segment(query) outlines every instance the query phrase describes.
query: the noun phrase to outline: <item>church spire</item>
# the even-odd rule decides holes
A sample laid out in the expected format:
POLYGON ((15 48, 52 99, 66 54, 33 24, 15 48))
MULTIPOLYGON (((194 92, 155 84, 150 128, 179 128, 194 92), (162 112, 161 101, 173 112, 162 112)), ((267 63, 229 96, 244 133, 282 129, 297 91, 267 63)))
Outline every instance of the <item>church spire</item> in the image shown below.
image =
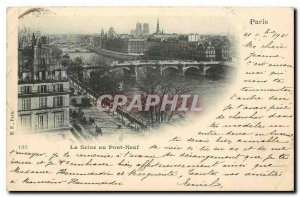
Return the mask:
POLYGON ((159 20, 158 18, 157 20, 157 25, 156 30, 156 34, 159 34, 160 33, 159 20))

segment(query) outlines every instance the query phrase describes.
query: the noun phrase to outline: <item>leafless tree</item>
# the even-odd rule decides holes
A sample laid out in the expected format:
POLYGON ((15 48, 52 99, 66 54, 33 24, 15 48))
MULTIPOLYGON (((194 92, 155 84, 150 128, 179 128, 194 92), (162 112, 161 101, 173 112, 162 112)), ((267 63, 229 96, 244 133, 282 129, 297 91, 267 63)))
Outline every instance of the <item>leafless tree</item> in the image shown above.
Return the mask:
POLYGON ((179 96, 191 92, 191 90, 187 84, 186 84, 183 76, 168 74, 161 75, 158 70, 150 70, 146 69, 138 75, 137 81, 138 89, 143 92, 145 97, 151 94, 159 95, 161 99, 160 100, 159 104, 154 107, 150 108, 148 112, 144 112, 144 115, 148 116, 149 122, 151 126, 159 125, 164 122, 172 122, 175 116, 179 117, 183 117, 185 112, 179 112, 178 109, 182 103, 179 98, 175 110, 171 110, 171 106, 167 106, 165 110, 161 111, 163 96, 168 95, 170 100, 175 95, 179 96))

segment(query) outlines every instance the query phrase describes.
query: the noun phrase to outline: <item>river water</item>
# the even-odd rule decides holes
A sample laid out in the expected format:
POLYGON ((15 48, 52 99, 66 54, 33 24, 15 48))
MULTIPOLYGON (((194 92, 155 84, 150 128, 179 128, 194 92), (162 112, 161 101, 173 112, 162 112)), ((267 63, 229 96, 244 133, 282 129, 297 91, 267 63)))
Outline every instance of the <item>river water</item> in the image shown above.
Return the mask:
POLYGON ((67 53, 70 57, 70 59, 74 60, 77 58, 75 57, 79 57, 84 61, 82 62, 88 63, 92 58, 97 56, 97 54, 92 52, 73 52, 71 53, 67 53))
MULTIPOLYGON (((208 108, 220 99, 222 99, 223 95, 228 89, 228 87, 231 83, 234 76, 232 72, 226 72, 228 73, 224 76, 215 78, 204 76, 199 75, 191 73, 185 75, 184 79, 187 84, 192 91, 193 94, 198 94, 199 96, 199 100, 203 109, 204 110, 208 108)), ((96 53, 90 52, 71 52, 73 53, 68 53, 71 59, 75 60, 74 59, 78 57, 82 58, 83 62, 88 63, 93 57, 98 56, 96 53)), ((132 87, 131 91, 135 91, 136 87, 137 86, 133 83, 128 84, 132 87)))

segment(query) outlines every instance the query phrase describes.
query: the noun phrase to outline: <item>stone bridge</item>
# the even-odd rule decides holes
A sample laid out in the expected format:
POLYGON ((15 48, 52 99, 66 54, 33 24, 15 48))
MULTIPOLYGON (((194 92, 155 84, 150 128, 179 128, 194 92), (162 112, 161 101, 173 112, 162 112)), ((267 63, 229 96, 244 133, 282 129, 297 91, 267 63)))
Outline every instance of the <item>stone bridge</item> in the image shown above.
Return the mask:
MULTIPOLYGON (((121 70, 130 75, 136 77, 138 76, 138 70, 144 68, 156 70, 162 75, 167 70, 180 75, 184 75, 188 72, 190 72, 205 76, 209 71, 211 69, 223 69, 226 67, 232 67, 232 62, 216 61, 162 61, 150 60, 148 61, 128 61, 120 63, 121 62, 112 62, 110 66, 111 66, 111 70, 121 70)), ((85 65, 83 67, 85 74, 89 78, 90 72, 102 68, 98 66, 85 65)))
POLYGON ((113 62, 111 65, 112 69, 125 69, 125 70, 133 72, 136 77, 138 75, 137 71, 139 68, 143 68, 158 69, 160 72, 161 75, 166 70, 171 70, 176 73, 178 74, 185 75, 186 71, 191 71, 205 76, 206 75, 208 70, 212 68, 220 68, 226 66, 231 66, 230 62, 212 61, 159 61, 155 61, 151 60, 153 61, 129 61, 121 63, 117 63, 113 62))

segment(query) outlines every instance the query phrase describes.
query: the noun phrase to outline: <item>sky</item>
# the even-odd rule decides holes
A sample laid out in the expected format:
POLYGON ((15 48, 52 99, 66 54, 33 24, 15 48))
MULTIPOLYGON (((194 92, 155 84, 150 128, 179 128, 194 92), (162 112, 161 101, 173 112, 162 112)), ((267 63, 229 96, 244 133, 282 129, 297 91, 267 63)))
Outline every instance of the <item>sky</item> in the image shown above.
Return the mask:
POLYGON ((40 31, 44 34, 89 34, 100 33, 102 28, 106 32, 110 27, 114 27, 116 33, 130 33, 131 29, 135 29, 136 22, 149 23, 150 33, 154 33, 156 29, 157 20, 159 20, 160 28, 165 33, 180 33, 185 34, 189 33, 212 34, 222 34, 226 33, 232 29, 232 26, 229 20, 225 18, 212 15, 199 16, 183 14, 176 12, 161 12, 158 10, 145 11, 144 14, 142 11, 118 9, 95 9, 86 8, 79 11, 59 9, 55 10, 55 14, 37 15, 29 14, 18 20, 20 30, 24 27, 29 28, 33 31, 40 31))

